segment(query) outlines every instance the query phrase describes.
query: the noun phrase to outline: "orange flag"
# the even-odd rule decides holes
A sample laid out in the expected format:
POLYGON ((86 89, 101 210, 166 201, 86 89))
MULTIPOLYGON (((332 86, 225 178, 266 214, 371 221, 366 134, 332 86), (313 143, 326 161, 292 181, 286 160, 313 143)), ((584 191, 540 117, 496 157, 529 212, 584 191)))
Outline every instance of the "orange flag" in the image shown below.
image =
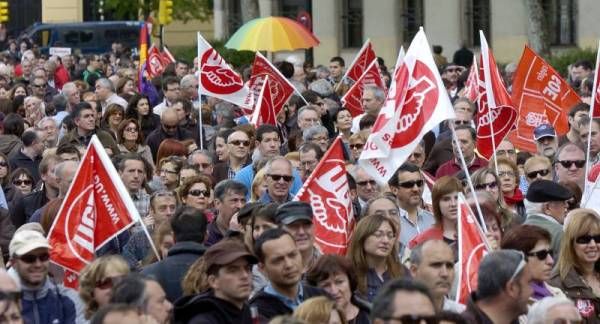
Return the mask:
POLYGON ((517 148, 536 153, 536 146, 533 137, 533 131, 538 125, 547 123, 552 124, 558 135, 562 135, 569 131, 568 118, 568 112, 575 105, 582 101, 575 91, 561 77, 559 73, 526 45, 515 74, 512 91, 512 100, 519 112, 519 117, 517 121, 517 129, 510 134, 510 139, 517 148))

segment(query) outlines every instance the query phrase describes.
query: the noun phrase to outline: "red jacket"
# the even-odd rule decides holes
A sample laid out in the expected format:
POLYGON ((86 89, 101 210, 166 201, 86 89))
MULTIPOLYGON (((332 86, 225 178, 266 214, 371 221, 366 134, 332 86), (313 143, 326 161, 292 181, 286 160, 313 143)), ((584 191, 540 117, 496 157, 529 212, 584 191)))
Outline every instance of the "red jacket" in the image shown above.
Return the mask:
POLYGON ((60 91, 65 83, 69 82, 70 81, 70 77, 68 72, 61 63, 55 71, 54 76, 55 88, 60 91))

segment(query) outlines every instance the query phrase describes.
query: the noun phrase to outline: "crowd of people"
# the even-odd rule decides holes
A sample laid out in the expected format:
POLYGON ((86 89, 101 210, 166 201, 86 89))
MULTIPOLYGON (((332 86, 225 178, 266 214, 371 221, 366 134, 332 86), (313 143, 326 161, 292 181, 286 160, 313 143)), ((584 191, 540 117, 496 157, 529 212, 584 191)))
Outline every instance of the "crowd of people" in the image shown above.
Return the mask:
MULTIPOLYGON (((343 77, 346 66, 342 57, 334 57, 324 66, 275 61, 275 65, 299 92, 289 99, 277 117, 277 125, 249 125, 241 107, 210 97, 198 97, 198 64, 177 60, 140 93, 136 57, 116 42, 108 55, 44 56, 25 41, 0 54, 0 247, 4 270, 0 270, 0 323, 355 323, 600 323, 600 216, 596 210, 581 208, 586 164, 593 165, 600 158, 600 120, 589 117, 589 79, 593 80, 592 65, 588 61, 573 62, 567 79, 584 100, 568 112, 569 132, 560 136, 550 124, 540 124, 534 131, 537 152, 519 151, 508 139, 496 144, 495 161, 487 161, 476 153, 476 104, 464 97, 463 89, 472 55, 462 48, 451 64, 442 59, 439 69, 457 116, 429 132, 386 184, 379 183, 357 162, 385 99, 385 88, 365 87, 361 101, 364 114, 354 117, 339 101, 351 83, 343 77), (97 137, 111 159, 152 239, 151 243, 139 224, 123 232, 96 251, 96 258, 79 274, 76 289, 64 286, 74 278, 49 261, 52 247, 46 239, 93 134, 97 137), (317 246, 312 205, 293 199, 337 136, 343 141, 355 226, 345 255, 323 254, 317 246), (479 264, 477 286, 465 304, 456 301, 459 274, 457 224, 459 194, 464 194, 474 211, 479 203, 490 250, 479 264), (585 144, 591 136, 590 160, 586 160, 585 144), (459 149, 468 165, 464 171, 458 158, 459 149)), ((389 87, 390 71, 380 59, 381 74, 389 87)), ((514 64, 505 68, 505 83, 509 90, 514 64)), ((242 67, 239 71, 248 80, 250 67, 242 67)))

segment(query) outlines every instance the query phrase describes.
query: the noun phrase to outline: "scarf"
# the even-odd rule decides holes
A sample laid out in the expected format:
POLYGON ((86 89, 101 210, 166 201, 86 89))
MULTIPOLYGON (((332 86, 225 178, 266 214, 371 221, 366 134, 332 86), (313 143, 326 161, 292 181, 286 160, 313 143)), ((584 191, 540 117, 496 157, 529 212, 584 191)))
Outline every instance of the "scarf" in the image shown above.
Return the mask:
POLYGON ((505 203, 510 206, 513 206, 524 201, 524 197, 520 189, 517 187, 514 192, 512 197, 510 197, 504 196, 505 203))

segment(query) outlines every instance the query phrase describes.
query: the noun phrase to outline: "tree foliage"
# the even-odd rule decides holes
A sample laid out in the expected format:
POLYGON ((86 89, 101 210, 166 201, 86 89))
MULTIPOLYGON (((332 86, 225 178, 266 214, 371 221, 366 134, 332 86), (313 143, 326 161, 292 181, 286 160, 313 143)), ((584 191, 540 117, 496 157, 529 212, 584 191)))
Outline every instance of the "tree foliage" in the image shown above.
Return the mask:
MULTIPOLYGON (((115 18, 121 20, 138 20, 140 12, 146 17, 153 15, 155 18, 157 15, 159 0, 129 0, 125 1, 121 0, 105 0, 104 5, 104 10, 112 13, 115 18)), ((173 19, 185 22, 191 19, 198 19, 202 21, 207 21, 213 16, 213 0, 173 0, 173 19)))

